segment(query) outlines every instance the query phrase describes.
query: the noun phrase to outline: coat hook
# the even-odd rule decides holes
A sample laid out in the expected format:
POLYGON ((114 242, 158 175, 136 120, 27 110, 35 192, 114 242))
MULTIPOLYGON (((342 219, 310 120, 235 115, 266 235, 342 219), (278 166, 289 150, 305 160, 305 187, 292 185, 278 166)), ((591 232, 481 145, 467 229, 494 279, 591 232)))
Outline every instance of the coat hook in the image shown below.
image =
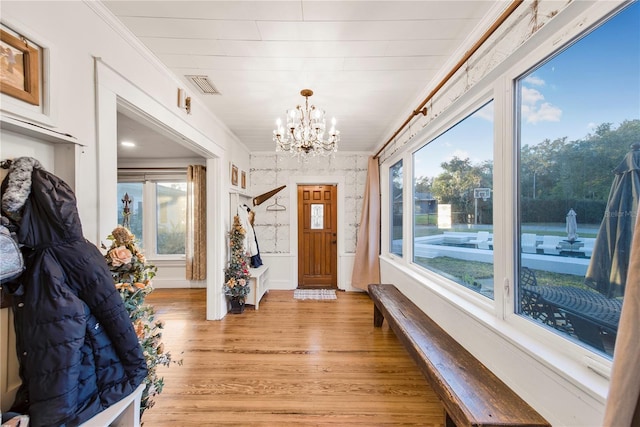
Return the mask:
POLYGON ((427 108, 425 107, 420 110, 414 110, 413 114, 415 115, 422 114, 424 116, 428 115, 427 114, 427 108))

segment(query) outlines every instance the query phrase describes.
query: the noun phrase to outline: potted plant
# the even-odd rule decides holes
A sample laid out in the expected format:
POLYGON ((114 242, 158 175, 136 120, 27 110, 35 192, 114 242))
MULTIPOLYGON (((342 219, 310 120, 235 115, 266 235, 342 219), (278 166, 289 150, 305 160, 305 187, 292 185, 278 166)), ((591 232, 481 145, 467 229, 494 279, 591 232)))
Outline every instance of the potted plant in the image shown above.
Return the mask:
POLYGON ((242 313, 244 310, 245 299, 250 291, 250 274, 245 252, 244 247, 244 241, 245 231, 241 224, 238 216, 236 214, 231 231, 229 232, 230 246, 230 258, 229 263, 225 271, 225 282, 223 286, 223 290, 231 305, 231 313, 242 313))

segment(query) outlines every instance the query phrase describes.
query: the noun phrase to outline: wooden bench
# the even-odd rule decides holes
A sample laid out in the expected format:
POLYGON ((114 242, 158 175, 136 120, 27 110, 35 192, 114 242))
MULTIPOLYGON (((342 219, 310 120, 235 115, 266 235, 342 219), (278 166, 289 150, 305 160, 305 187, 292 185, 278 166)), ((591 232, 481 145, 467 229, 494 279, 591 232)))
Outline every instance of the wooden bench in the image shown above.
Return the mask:
POLYGON ((250 278, 249 283, 250 287, 250 291, 245 300, 245 304, 254 305, 256 311, 259 309, 259 304, 263 296, 268 290, 268 266, 264 265, 257 268, 249 268, 250 274, 250 278))
POLYGON ((379 284, 371 284, 367 287, 374 304, 374 326, 381 328, 384 318, 411 355, 426 378, 442 402, 445 409, 445 426, 551 426, 548 422, 469 352, 458 343, 393 285, 379 284))

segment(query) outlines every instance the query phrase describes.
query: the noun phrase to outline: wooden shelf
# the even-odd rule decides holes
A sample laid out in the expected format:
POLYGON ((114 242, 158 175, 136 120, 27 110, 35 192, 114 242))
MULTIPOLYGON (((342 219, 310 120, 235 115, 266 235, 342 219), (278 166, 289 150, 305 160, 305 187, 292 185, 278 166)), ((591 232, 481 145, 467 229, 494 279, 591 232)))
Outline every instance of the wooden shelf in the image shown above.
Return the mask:
POLYGON ((50 129, 39 125, 7 116, 3 115, 0 115, 1 128, 10 131, 52 143, 59 144, 73 144, 85 147, 86 145, 79 143, 77 139, 71 135, 56 131, 50 129))
POLYGON ((233 189, 232 188, 229 192, 229 194, 238 195, 241 197, 250 198, 252 198, 252 196, 245 192, 233 189))

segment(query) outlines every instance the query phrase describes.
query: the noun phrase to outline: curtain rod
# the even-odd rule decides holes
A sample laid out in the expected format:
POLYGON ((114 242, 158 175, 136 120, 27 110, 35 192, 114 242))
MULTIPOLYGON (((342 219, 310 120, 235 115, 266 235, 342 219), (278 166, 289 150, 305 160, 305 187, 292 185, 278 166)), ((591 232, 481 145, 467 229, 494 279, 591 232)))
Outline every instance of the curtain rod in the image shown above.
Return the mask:
POLYGON ((187 166, 182 167, 120 167, 116 169, 120 172, 127 173, 162 172, 172 172, 187 173, 187 166))
POLYGON ((373 158, 379 158, 379 155, 407 125, 417 114, 422 114, 426 117, 427 111, 425 106, 433 97, 451 78, 464 64, 496 30, 513 12, 524 0, 513 0, 509 6, 471 48, 453 68, 428 95, 416 109, 411 114, 382 147, 378 151, 373 158))
POLYGON ((158 170, 158 171, 169 170, 185 170, 189 167, 187 166, 178 166, 174 167, 118 167, 118 170, 126 170, 124 171, 133 170, 149 170, 153 171, 158 170))

